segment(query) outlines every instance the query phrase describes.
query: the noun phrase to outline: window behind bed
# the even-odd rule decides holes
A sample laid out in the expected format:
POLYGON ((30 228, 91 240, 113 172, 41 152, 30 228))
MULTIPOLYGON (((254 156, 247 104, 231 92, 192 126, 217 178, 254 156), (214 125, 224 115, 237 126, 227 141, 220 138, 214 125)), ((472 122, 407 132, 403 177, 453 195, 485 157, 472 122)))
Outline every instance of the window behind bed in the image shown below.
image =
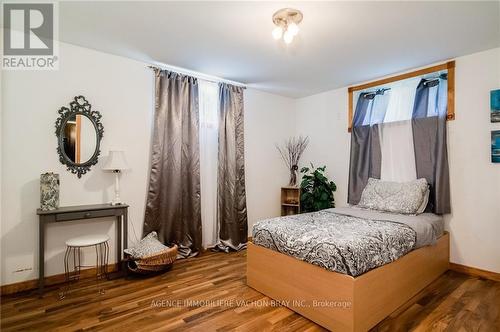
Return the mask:
POLYGON ((454 79, 454 62, 417 72, 418 75, 401 75, 393 79, 387 79, 349 89, 349 97, 356 102, 352 119, 350 172, 348 201, 352 204, 358 204, 363 189, 370 177, 389 181, 404 182, 426 177, 431 189, 429 210, 438 213, 449 213, 449 182, 446 140, 446 120, 454 118, 454 113, 450 113, 450 100, 453 105, 449 79, 454 79))

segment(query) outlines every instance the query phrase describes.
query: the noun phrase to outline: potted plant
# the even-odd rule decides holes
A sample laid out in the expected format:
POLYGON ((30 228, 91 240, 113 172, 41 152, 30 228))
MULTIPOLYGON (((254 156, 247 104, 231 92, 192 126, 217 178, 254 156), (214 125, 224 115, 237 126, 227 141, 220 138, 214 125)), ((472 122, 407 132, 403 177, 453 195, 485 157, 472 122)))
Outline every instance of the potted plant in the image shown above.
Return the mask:
POLYGON ((301 212, 312 212, 334 207, 334 198, 333 194, 336 190, 336 186, 333 181, 329 181, 325 174, 326 166, 315 168, 311 162, 311 169, 307 167, 303 167, 300 172, 303 174, 300 188, 301 186, 301 212))

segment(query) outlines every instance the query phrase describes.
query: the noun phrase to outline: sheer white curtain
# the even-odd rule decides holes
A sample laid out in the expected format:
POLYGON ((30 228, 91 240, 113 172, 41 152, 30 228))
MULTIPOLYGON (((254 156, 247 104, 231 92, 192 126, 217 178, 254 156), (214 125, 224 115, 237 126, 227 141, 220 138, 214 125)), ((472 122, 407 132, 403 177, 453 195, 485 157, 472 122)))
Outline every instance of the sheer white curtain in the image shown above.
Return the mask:
POLYGON ((391 85, 390 90, 385 92, 390 96, 383 123, 380 127, 381 157, 381 180, 403 182, 416 179, 416 169, 413 139, 412 125, 411 121, 416 89, 420 79, 419 78, 402 81, 391 85))
POLYGON ((381 156, 381 179, 387 181, 404 182, 416 179, 416 168, 414 150, 412 127, 411 121, 406 121, 383 123, 380 128, 381 156))
POLYGON ((398 121, 411 120, 416 91, 420 78, 418 77, 390 84, 390 90, 386 91, 390 96, 389 101, 383 123, 398 121))
POLYGON ((217 243, 217 227, 216 223, 217 203, 217 178, 218 156, 218 84, 199 79, 199 93, 200 127, 200 174, 201 196, 202 241, 204 249, 217 243))

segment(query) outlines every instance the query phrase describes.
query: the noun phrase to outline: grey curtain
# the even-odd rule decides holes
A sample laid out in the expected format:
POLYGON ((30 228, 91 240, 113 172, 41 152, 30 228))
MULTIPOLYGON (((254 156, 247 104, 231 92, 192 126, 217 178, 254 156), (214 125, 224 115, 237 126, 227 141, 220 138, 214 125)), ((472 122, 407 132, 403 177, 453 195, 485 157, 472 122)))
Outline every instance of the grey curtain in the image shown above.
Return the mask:
POLYGON ((348 204, 358 204, 363 190, 368 182, 368 178, 380 178, 381 168, 381 151, 379 131, 379 123, 385 113, 385 108, 382 107, 377 110, 375 106, 375 99, 381 96, 373 93, 361 93, 358 99, 354 115, 351 136, 350 160, 348 190, 348 204))
POLYGON ((248 233, 246 201, 244 161, 244 121, 243 88, 225 84, 219 84, 219 141, 218 164, 217 222, 219 242, 214 249, 223 251, 238 250, 246 248, 248 233))
POLYGON ((157 230, 161 242, 168 244, 177 244, 179 248, 179 254, 183 257, 195 256, 201 248, 202 233, 201 218, 199 152, 199 127, 198 84, 195 78, 164 70, 155 70, 155 107, 150 177, 145 213, 144 234, 157 230))
POLYGON ((447 82, 443 79, 426 80, 422 79, 417 88, 412 118, 412 125, 415 153, 417 178, 425 178, 430 186, 429 203, 426 210, 438 214, 451 213, 449 181, 449 173, 447 151, 446 114, 447 82))

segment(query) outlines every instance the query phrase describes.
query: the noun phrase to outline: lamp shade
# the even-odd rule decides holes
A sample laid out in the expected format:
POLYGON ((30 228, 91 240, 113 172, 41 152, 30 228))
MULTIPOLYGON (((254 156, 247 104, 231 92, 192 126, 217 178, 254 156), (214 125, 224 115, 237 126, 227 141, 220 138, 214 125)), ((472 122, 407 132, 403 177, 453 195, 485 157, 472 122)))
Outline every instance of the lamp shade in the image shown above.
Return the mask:
POLYGON ((110 151, 109 154, 108 158, 105 164, 102 168, 104 170, 114 171, 115 170, 124 170, 128 169, 128 165, 126 161, 124 151, 110 151))

